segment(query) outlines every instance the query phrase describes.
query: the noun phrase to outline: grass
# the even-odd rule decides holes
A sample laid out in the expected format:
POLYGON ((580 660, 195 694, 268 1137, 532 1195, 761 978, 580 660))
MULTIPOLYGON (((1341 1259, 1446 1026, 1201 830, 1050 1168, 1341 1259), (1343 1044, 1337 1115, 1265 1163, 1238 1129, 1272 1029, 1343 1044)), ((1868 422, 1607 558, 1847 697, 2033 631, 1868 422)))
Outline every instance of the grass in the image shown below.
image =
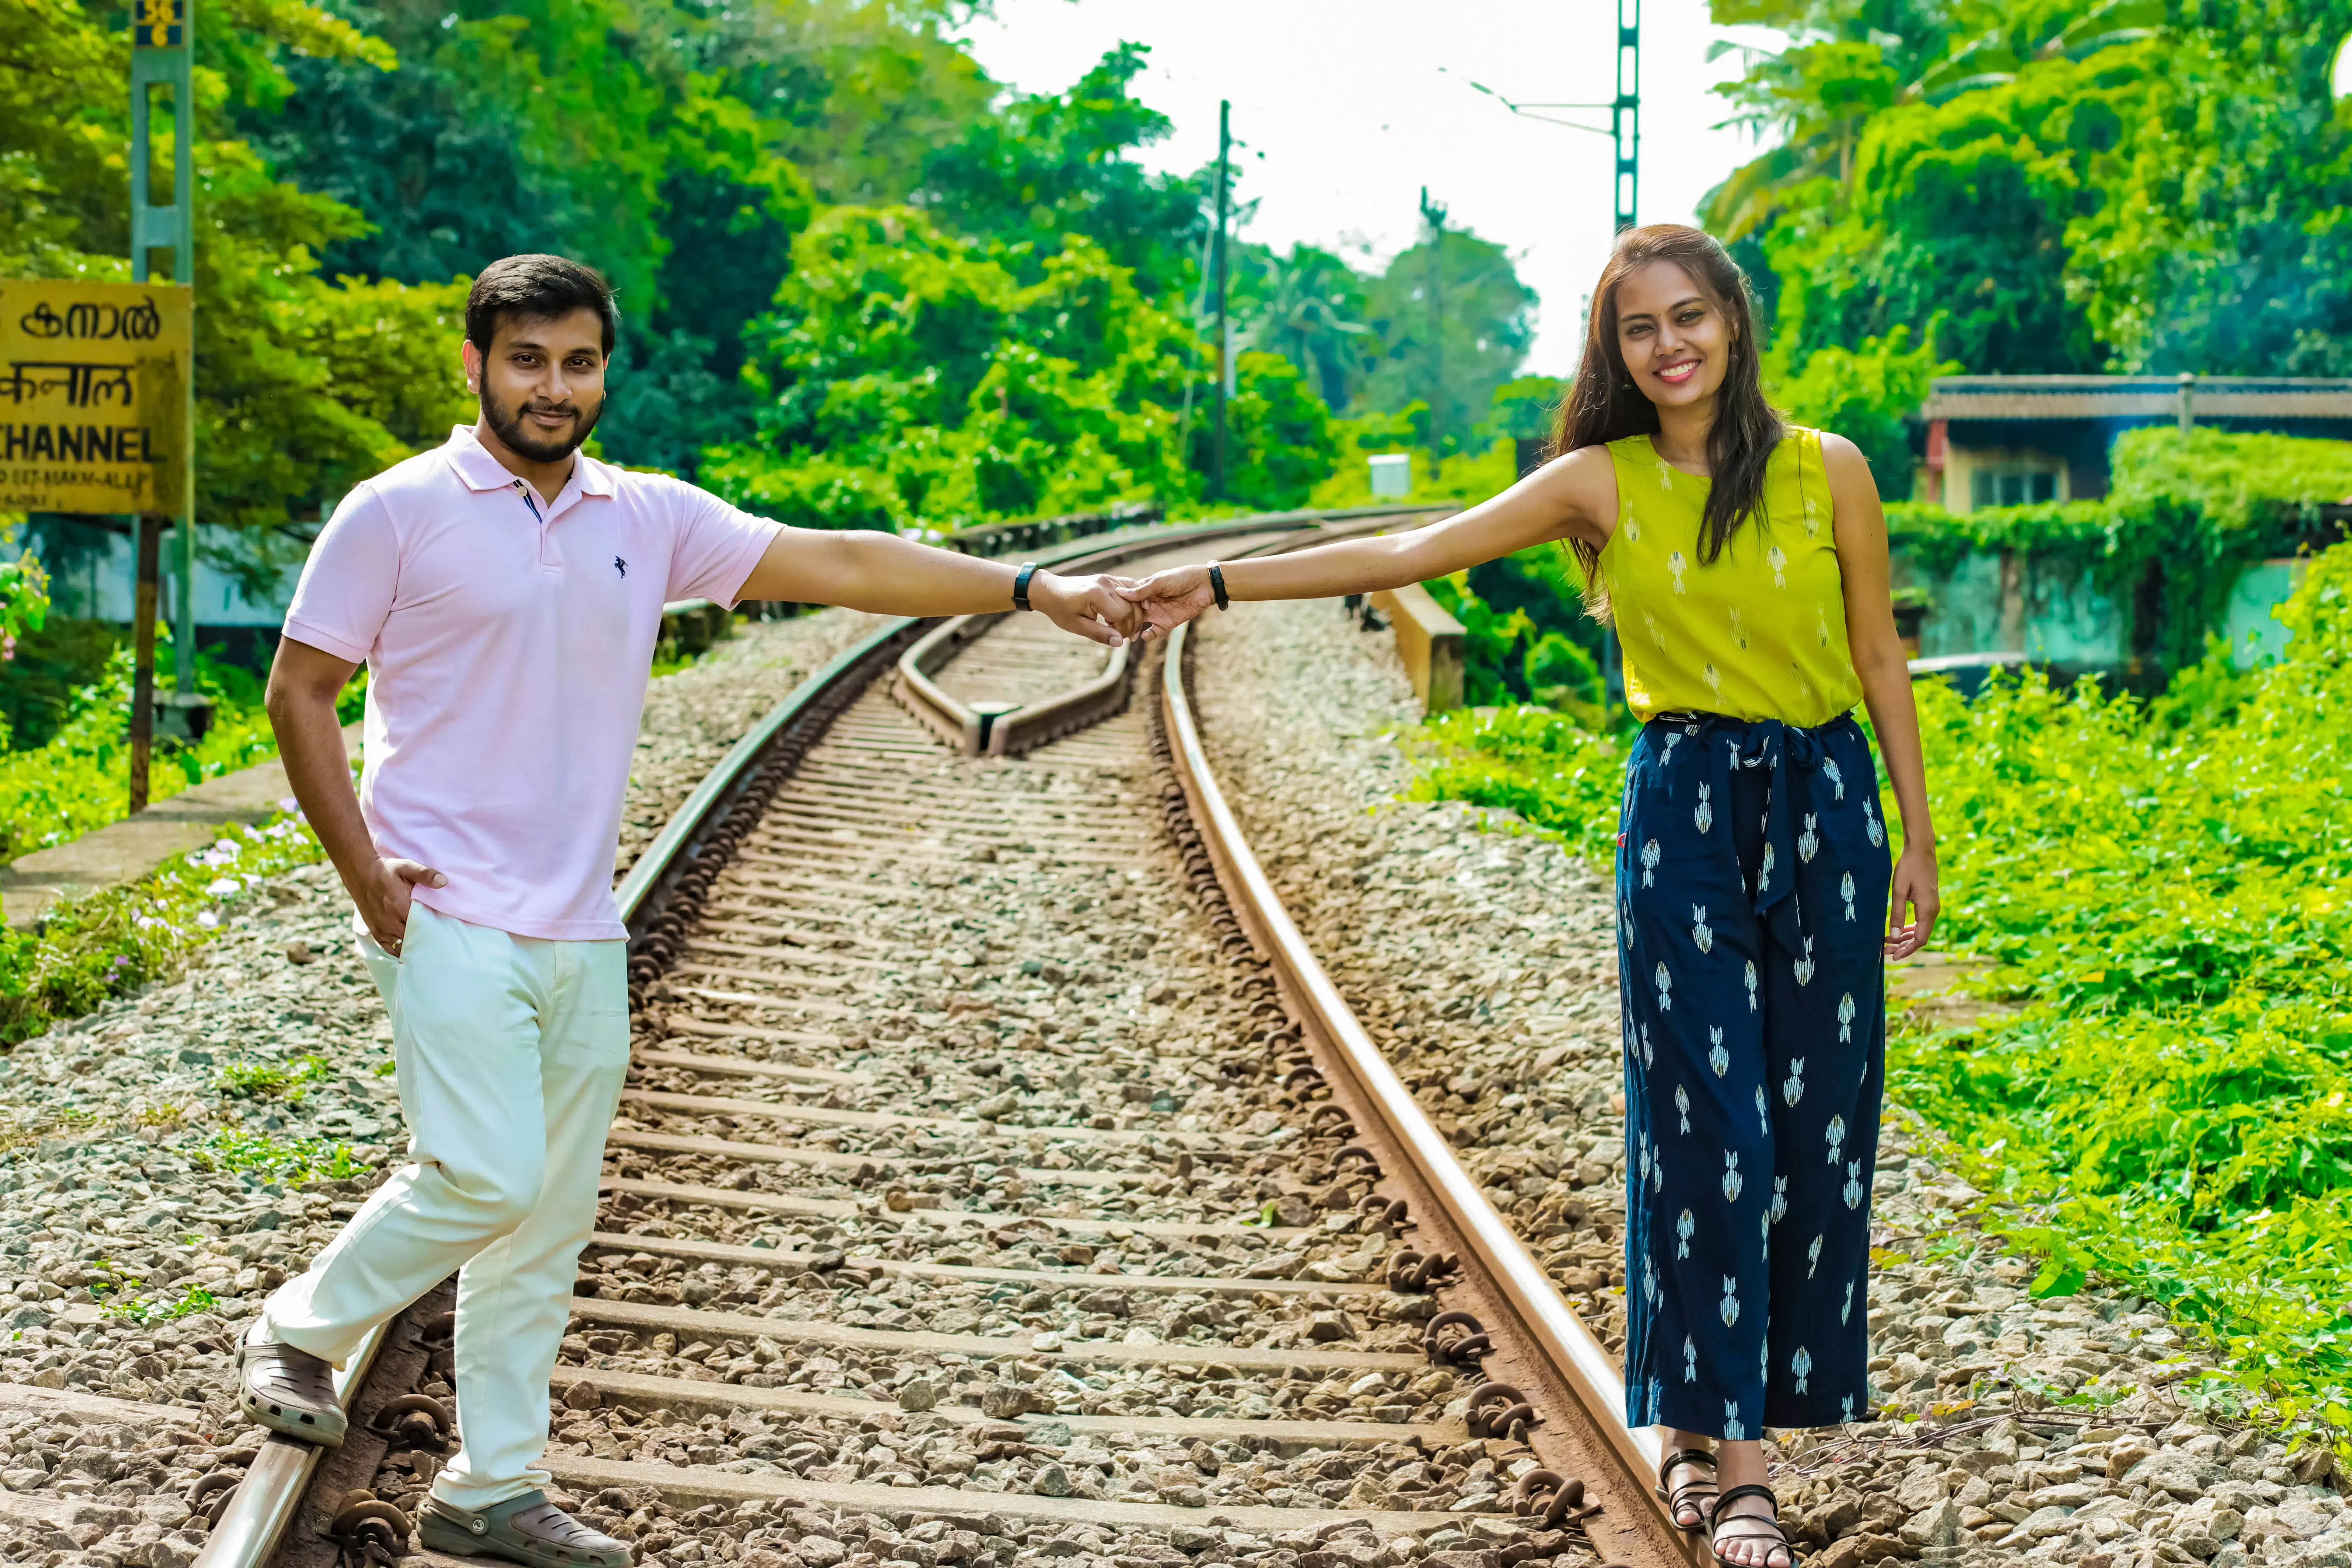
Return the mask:
POLYGON ((87 1287, 105 1316, 142 1324, 170 1321, 214 1309, 218 1304, 211 1293, 200 1286, 187 1285, 176 1298, 165 1298, 152 1290, 142 1279, 124 1271, 110 1258, 98 1265, 98 1279, 87 1287))
MULTIPOLYGON (((1947 1140, 1942 1155, 1990 1195, 1979 1222, 2038 1261, 2035 1295, 2069 1295, 2092 1279, 2155 1300, 2203 1331, 2226 1368, 2226 1378, 2185 1391, 2199 1401, 2342 1440, 2352 1426, 2352 544, 2315 557, 2301 590, 2278 614, 2294 636, 2281 662, 2242 675, 2218 651, 2153 704, 2026 679, 1997 682, 1971 702, 1939 683, 1918 687, 1927 758, 1940 837, 1945 914, 1935 945, 1985 963, 1977 987, 2019 1003, 2016 1012, 1940 1032, 1898 1027, 1890 1044, 1889 1089, 1947 1140)), ((1573 851, 1605 865, 1613 852, 1622 751, 1555 712, 1522 709, 1444 716, 1424 727, 1418 795, 1508 807, 1573 851)))
POLYGON ((290 1106, 301 1104, 306 1086, 331 1077, 331 1070, 323 1058, 312 1054, 285 1064, 248 1059, 231 1063, 215 1069, 213 1085, 217 1092, 229 1099, 280 1101, 290 1106))
POLYGON ((342 1180, 372 1174, 373 1168, 357 1157, 348 1145, 316 1138, 281 1142, 267 1136, 224 1129, 186 1152, 193 1164, 201 1170, 255 1175, 292 1185, 320 1180, 342 1180))

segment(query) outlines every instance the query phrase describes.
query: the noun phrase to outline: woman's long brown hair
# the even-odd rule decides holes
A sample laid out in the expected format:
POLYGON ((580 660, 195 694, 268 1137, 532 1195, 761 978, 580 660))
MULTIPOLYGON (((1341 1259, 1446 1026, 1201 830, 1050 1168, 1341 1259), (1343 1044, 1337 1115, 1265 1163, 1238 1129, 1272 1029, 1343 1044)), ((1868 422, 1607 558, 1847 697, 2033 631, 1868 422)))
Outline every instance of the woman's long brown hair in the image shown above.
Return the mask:
MULTIPOLYGON (((1768 460, 1787 430, 1782 418, 1763 396, 1755 311, 1745 275, 1714 237, 1695 227, 1654 224, 1622 233, 1595 288, 1586 345, 1571 392, 1560 410, 1551 451, 1552 456, 1661 429, 1656 407, 1636 386, 1626 369, 1618 340, 1617 292, 1627 276, 1657 261, 1675 264, 1691 276, 1723 312, 1730 331, 1728 359, 1706 448, 1713 483, 1702 514, 1700 561, 1713 563, 1748 517, 1762 508, 1768 460)), ((1585 578, 1585 605, 1599 620, 1609 621, 1610 608, 1594 547, 1574 540, 1570 546, 1585 578)))

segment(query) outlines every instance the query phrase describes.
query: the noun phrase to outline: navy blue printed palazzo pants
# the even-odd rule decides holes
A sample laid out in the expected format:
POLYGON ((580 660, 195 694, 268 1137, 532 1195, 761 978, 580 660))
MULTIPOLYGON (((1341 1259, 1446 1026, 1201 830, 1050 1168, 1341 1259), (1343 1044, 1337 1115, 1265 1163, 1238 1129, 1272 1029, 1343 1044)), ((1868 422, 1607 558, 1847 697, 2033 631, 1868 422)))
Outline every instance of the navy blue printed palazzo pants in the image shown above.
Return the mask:
POLYGON ((1617 869, 1627 1085, 1627 1418, 1735 1440, 1761 1437, 1763 1426, 1804 1427, 1868 1418, 1866 1321, 1869 1203, 1884 1076, 1884 942, 1892 868, 1871 751, 1850 715, 1816 729, 1692 715, 1646 724, 1630 757, 1617 869))

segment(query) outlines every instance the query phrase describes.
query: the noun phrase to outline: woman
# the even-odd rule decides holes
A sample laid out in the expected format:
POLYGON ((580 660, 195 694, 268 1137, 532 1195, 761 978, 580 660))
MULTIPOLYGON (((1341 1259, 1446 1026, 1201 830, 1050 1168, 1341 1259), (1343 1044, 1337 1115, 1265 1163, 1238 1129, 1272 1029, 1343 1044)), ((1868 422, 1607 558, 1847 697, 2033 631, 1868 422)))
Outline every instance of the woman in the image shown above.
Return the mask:
POLYGON ((1630 758, 1616 870, 1627 1084, 1627 1419, 1664 1427, 1662 1487, 1683 1530, 1709 1530, 1717 1561, 1733 1568, 1793 1568, 1759 1441, 1763 1428, 1815 1426, 1866 1418, 1868 1197, 1883 1085, 1884 963, 1923 947, 1937 911, 1937 869, 1915 707, 1890 604, 1885 524, 1866 461, 1848 440, 1786 425, 1764 399, 1746 279, 1714 239, 1689 227, 1654 225, 1622 236, 1595 290, 1587 347, 1550 462, 1496 499, 1420 530, 1248 561, 1173 569, 1125 587, 1161 629, 1217 602, 1338 596, 1433 579, 1545 542, 1566 541, 1585 571, 1589 608, 1618 627, 1628 702, 1643 724, 1630 758), (1866 703, 1906 829, 1903 855, 1892 867, 1870 746, 1849 710, 1866 703))

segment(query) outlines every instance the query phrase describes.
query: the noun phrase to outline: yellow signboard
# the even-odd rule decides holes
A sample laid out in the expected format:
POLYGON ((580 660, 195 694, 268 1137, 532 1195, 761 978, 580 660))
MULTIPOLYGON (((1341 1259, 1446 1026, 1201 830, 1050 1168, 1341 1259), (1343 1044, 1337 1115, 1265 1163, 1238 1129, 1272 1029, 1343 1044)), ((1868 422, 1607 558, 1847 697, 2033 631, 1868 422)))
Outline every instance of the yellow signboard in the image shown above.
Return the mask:
POLYGON ((192 289, 182 285, 0 279, 0 510, 182 515, 185 509, 192 334, 192 289))

